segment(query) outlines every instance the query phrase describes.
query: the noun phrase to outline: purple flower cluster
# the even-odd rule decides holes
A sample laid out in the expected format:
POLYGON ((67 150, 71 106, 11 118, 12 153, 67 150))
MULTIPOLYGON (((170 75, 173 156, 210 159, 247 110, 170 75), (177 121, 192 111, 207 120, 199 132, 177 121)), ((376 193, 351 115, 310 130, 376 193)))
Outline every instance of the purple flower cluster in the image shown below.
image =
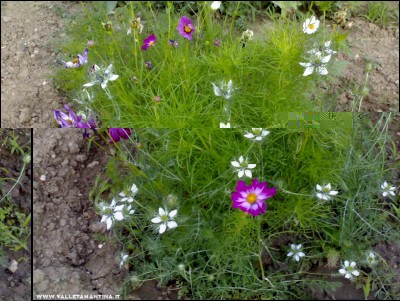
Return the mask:
POLYGON ((65 110, 66 108, 67 113, 65 113, 59 110, 54 110, 54 116, 55 120, 59 126, 59 127, 64 128, 92 128, 92 129, 96 128, 96 123, 93 117, 89 120, 85 121, 83 121, 83 116, 78 116, 68 105, 64 105, 65 110))
POLYGON ((71 61, 68 62, 62 61, 66 69, 67 68, 77 68, 83 65, 88 63, 88 48, 85 48, 83 54, 78 54, 76 58, 71 61))

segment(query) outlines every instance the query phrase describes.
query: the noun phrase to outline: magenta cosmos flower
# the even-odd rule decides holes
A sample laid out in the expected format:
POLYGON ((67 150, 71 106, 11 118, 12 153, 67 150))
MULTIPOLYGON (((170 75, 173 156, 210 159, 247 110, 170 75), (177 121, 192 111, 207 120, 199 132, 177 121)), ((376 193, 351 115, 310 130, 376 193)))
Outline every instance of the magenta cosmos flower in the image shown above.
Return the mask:
POLYGON ((110 142, 110 143, 114 143, 119 141, 122 139, 120 138, 127 139, 128 139, 131 134, 131 130, 128 128, 109 128, 109 130, 108 130, 111 137, 110 142))
POLYGON ((195 30, 193 26, 192 22, 188 17, 184 16, 180 18, 179 23, 177 29, 181 35, 189 40, 193 39, 192 38, 192 34, 193 34, 195 30))
POLYGON ((144 45, 140 48, 143 50, 147 50, 150 46, 154 46, 157 39, 155 35, 153 34, 149 36, 145 39, 144 40, 144 45))
POLYGON ((235 192, 232 192, 232 199, 233 203, 232 208, 237 208, 254 216, 266 213, 266 205, 264 200, 271 197, 276 194, 276 188, 267 188, 267 183, 263 182, 259 183, 258 179, 254 179, 251 185, 247 186, 243 180, 239 180, 235 192))

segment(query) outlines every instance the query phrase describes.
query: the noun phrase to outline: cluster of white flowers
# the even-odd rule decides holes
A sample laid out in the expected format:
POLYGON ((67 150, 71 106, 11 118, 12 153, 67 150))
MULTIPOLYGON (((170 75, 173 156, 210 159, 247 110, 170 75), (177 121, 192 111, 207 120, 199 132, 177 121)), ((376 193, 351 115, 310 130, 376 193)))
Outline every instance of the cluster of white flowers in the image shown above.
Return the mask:
POLYGON ((130 193, 126 192, 122 192, 118 195, 122 197, 120 200, 113 199, 110 205, 107 205, 103 203, 100 204, 100 209, 103 214, 101 221, 107 223, 107 230, 109 230, 115 220, 121 221, 126 217, 124 216, 132 214, 136 211, 133 209, 131 204, 118 204, 118 202, 126 203, 132 203, 134 199, 134 196, 139 192, 137 187, 134 182, 130 190, 130 193))

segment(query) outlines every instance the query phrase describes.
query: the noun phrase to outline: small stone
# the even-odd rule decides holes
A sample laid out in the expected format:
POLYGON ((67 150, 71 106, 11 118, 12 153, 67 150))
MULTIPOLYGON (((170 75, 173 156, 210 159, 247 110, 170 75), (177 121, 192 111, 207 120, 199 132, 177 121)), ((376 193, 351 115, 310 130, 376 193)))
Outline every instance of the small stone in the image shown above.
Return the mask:
POLYGON ((90 168, 90 169, 97 165, 99 165, 99 162, 98 161, 94 161, 86 166, 88 167, 86 168, 90 168))
POLYGON ((41 175, 40 178, 41 181, 45 181, 46 179, 46 175, 41 175))
POLYGON ((18 267, 18 263, 17 261, 13 259, 10 264, 8 268, 8 270, 12 272, 13 273, 15 273, 17 271, 18 267))

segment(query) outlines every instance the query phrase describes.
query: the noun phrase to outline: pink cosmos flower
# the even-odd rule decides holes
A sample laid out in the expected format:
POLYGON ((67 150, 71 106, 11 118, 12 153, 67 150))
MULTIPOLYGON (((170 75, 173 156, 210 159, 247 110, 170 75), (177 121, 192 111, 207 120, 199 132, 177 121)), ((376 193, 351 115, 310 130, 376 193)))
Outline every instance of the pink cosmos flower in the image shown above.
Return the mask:
POLYGON ((194 33, 195 29, 193 26, 192 22, 188 17, 184 16, 180 18, 179 23, 177 29, 181 35, 189 40, 193 39, 192 38, 192 34, 194 33))
POLYGON ((121 138, 126 139, 128 139, 131 134, 131 130, 128 128, 109 128, 108 130, 111 137, 110 141, 108 142, 113 143, 120 141, 121 138))
POLYGON ((144 45, 140 48, 143 50, 147 50, 150 46, 154 46, 157 39, 155 35, 153 34, 149 36, 145 39, 144 40, 144 45))
POLYGON ((251 185, 247 186, 243 180, 239 180, 235 192, 232 192, 232 199, 233 203, 232 208, 237 208, 254 216, 266 213, 266 205, 264 200, 271 197, 276 194, 276 188, 267 188, 267 183, 263 182, 259 183, 258 179, 254 179, 251 185))

